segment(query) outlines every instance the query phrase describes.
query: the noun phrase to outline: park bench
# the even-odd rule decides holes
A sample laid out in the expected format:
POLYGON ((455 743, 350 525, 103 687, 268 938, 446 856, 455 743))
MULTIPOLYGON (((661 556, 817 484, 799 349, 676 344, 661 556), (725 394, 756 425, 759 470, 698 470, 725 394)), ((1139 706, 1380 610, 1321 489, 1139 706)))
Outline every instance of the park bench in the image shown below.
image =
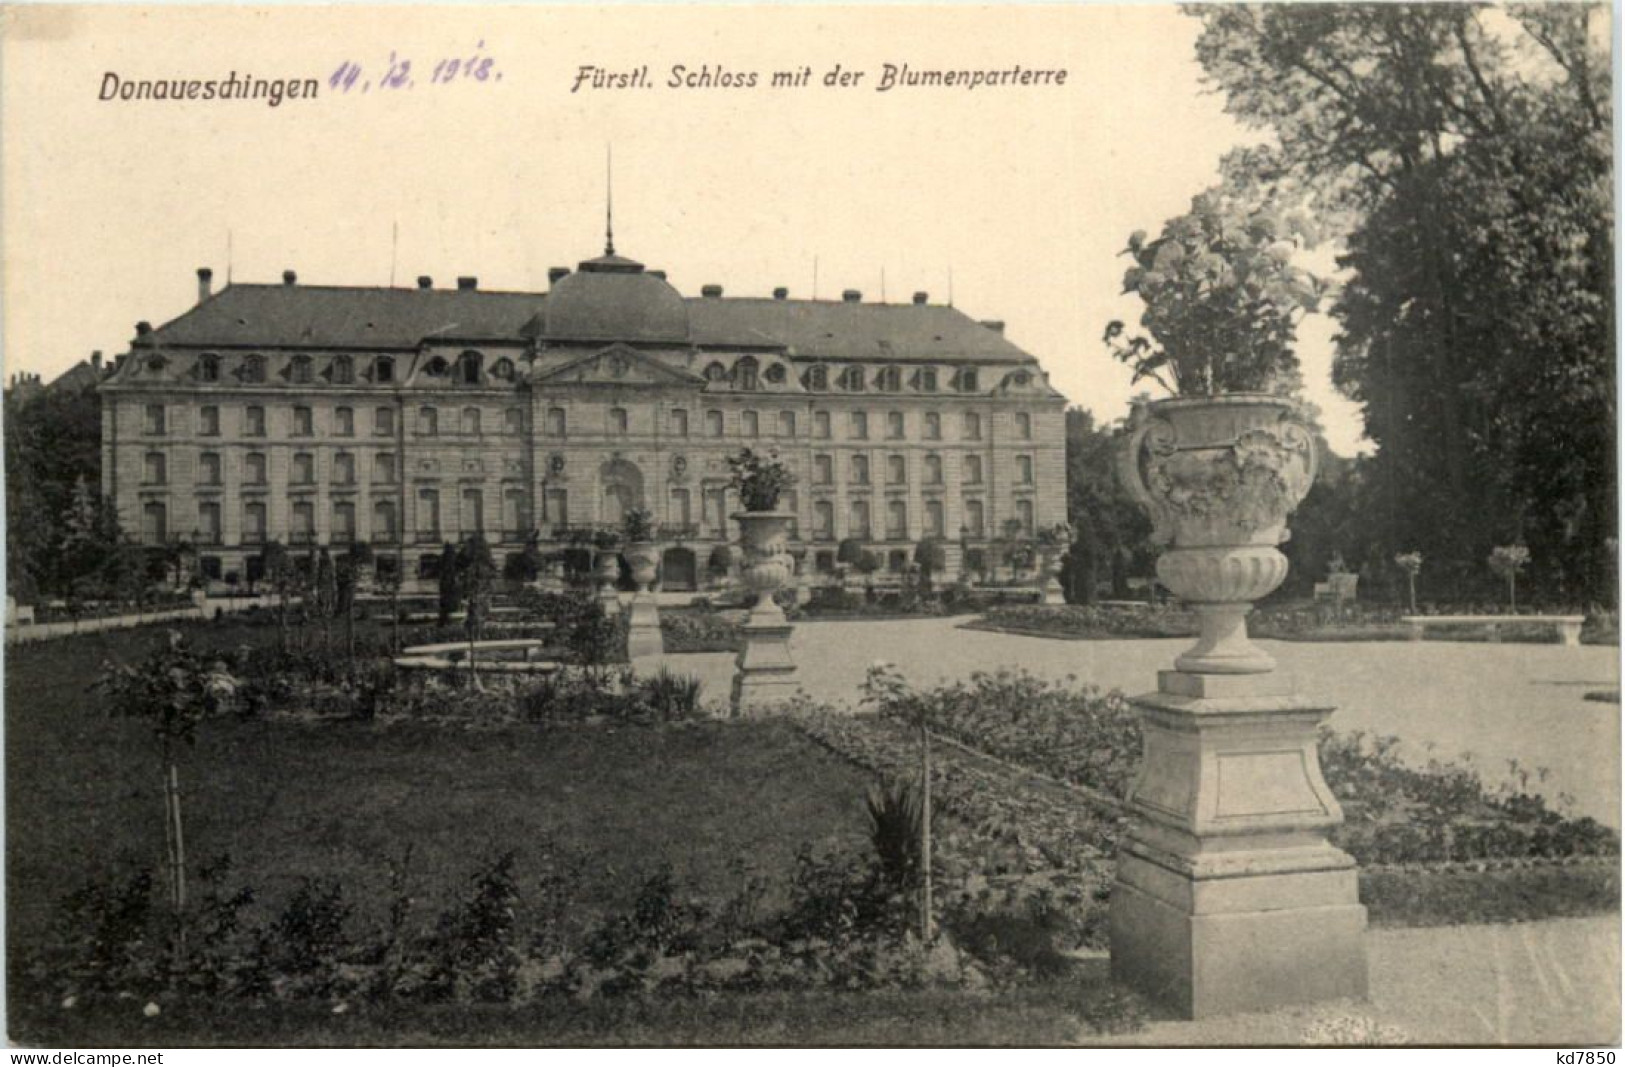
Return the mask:
POLYGON ((1491 642, 1500 641, 1499 630, 1501 626, 1531 624, 1550 625, 1556 628, 1564 646, 1576 646, 1580 645, 1580 633, 1584 620, 1584 615, 1508 615, 1504 616, 1486 615, 1413 615, 1401 617, 1401 621, 1410 628, 1410 640, 1421 641, 1428 626, 1483 626, 1491 642))

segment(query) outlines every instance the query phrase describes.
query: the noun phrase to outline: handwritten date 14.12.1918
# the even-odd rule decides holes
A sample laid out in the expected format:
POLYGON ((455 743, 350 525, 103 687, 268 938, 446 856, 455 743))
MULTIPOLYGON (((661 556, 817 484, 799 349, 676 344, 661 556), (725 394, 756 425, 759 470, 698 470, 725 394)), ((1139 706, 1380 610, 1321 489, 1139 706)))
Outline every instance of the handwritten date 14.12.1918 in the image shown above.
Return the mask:
MULTIPOLYGON (((381 73, 369 73, 360 62, 348 59, 340 63, 328 79, 329 88, 340 93, 358 92, 365 93, 376 87, 382 90, 413 89, 418 81, 419 67, 409 58, 391 51, 381 73)), ((471 54, 438 59, 428 70, 427 84, 434 85, 501 82, 502 74, 496 67, 494 58, 485 53, 485 43, 482 39, 471 54)))

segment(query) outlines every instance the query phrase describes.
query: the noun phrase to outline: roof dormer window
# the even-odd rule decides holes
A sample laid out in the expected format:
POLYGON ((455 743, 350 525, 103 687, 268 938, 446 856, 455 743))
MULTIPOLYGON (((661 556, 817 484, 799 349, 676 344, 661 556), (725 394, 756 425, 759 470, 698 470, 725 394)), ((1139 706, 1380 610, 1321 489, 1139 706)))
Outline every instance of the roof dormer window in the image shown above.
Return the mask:
POLYGON ((457 372, 457 381, 463 384, 476 385, 481 384, 481 375, 483 364, 483 354, 472 349, 464 352, 458 357, 457 372))
POLYGON ((815 365, 807 370, 803 378, 803 384, 806 389, 814 391, 827 391, 829 387, 828 368, 822 365, 815 365))
POLYGON ((449 367, 447 362, 444 358, 437 356, 429 360, 424 369, 425 373, 429 376, 438 378, 443 377, 448 373, 449 367))
POLYGON ((211 353, 205 353, 199 357, 197 368, 197 377, 199 381, 209 383, 219 382, 220 364, 218 355, 211 353))
POLYGON ((724 380, 728 377, 728 370, 719 362, 714 361, 705 367, 704 376, 709 382, 720 382, 724 380))
POLYGON ((786 380, 787 375, 785 367, 782 364, 774 363, 767 368, 764 376, 767 382, 774 385, 778 385, 783 384, 786 380))
POLYGON ((901 390, 901 372, 899 367, 893 365, 884 367, 876 374, 876 385, 879 390, 885 392, 897 392, 901 390))
POLYGON ((753 391, 758 389, 760 385, 758 378, 759 366, 758 362, 754 357, 745 356, 736 363, 735 370, 735 385, 742 390, 753 391))

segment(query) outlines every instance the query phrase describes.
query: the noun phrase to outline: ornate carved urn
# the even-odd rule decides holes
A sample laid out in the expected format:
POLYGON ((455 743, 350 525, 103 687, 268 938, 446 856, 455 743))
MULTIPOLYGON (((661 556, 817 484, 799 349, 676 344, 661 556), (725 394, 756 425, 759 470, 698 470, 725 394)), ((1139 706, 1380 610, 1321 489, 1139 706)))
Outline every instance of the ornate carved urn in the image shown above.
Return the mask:
POLYGON ((624 553, 634 581, 641 592, 651 592, 657 575, 659 552, 658 543, 651 541, 630 542, 626 547, 624 553))
POLYGON ((1059 581, 1060 561, 1065 546, 1041 543, 1037 547, 1038 586, 1041 594, 1040 602, 1047 605, 1065 604, 1064 591, 1059 581))
POLYGON ((744 584, 757 597, 743 629, 745 642, 737 658, 733 692, 734 714, 756 713, 791 696, 796 688, 789 640, 793 628, 773 595, 791 582, 795 563, 789 551, 789 526, 796 516, 790 511, 746 511, 731 516, 740 524, 745 557, 744 584))
POLYGON ((629 613, 628 652, 634 662, 644 657, 660 655, 663 651, 663 640, 655 594, 653 588, 658 571, 659 547, 655 541, 632 541, 625 546, 624 554, 637 588, 632 598, 629 613))
POLYGON ((1287 575, 1287 560, 1275 547, 1288 538, 1287 517, 1308 492, 1318 466, 1313 437, 1296 403, 1260 393, 1162 400, 1137 409, 1127 444, 1119 456, 1121 482, 1153 520, 1153 542, 1172 546, 1157 561, 1158 578, 1200 616, 1198 642, 1175 661, 1181 671, 1206 674, 1269 673, 1275 666, 1273 659, 1249 640, 1245 620, 1253 602, 1275 590, 1287 575))

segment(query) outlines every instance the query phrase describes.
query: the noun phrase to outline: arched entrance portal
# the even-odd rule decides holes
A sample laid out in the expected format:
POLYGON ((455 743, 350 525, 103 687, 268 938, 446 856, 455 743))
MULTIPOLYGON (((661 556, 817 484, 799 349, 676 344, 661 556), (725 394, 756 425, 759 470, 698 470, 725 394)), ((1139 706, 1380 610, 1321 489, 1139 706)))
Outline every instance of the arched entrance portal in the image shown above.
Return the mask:
POLYGON ((620 526, 627 512, 635 508, 644 507, 644 482, 642 473, 636 465, 624 459, 617 458, 607 461, 601 468, 600 475, 602 495, 601 522, 607 525, 620 526))
POLYGON ((672 547, 663 552, 661 567, 661 588, 668 591, 692 592, 698 589, 698 571, 696 555, 692 550, 684 547, 672 547))

